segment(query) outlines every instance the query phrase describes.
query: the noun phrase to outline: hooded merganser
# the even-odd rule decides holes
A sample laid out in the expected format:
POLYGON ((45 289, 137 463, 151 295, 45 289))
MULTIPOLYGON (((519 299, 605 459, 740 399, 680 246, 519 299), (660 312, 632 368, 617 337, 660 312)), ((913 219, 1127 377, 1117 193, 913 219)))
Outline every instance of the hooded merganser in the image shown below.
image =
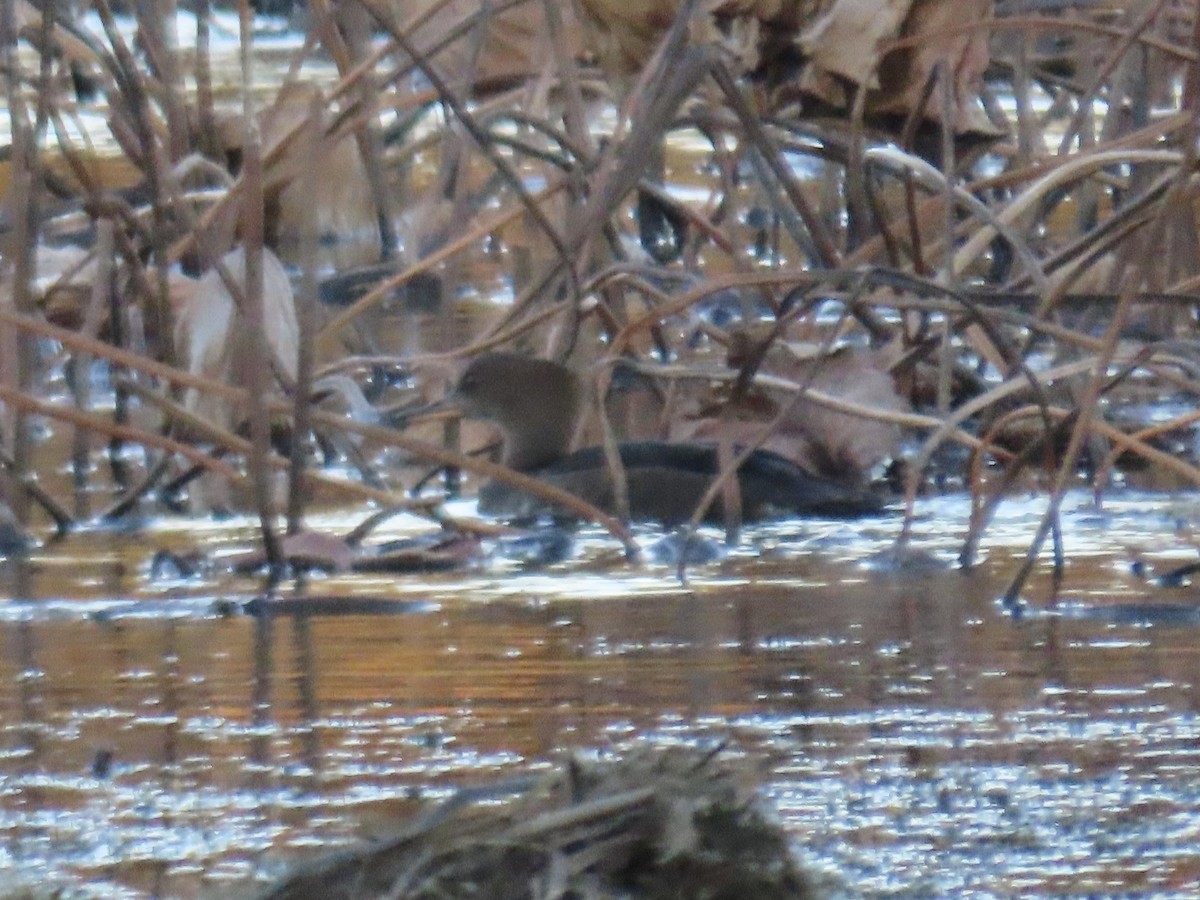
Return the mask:
MULTIPOLYGON (((476 358, 467 366, 448 399, 467 417, 491 421, 503 436, 503 462, 511 468, 557 486, 611 513, 618 506, 603 448, 596 445, 571 452, 569 448, 581 410, 583 393, 579 380, 568 368, 552 361, 493 351, 476 358)), ((716 444, 657 441, 631 441, 618 444, 626 482, 630 519, 676 524, 689 521, 720 469, 716 444)), ((759 449, 751 453, 736 472, 743 522, 793 516, 854 517, 880 511, 880 499, 870 493, 813 474, 774 452, 759 449)), ((507 518, 522 518, 555 511, 540 499, 494 480, 481 488, 479 511, 507 518)), ((704 521, 721 523, 725 514, 719 496, 704 515, 704 521)))

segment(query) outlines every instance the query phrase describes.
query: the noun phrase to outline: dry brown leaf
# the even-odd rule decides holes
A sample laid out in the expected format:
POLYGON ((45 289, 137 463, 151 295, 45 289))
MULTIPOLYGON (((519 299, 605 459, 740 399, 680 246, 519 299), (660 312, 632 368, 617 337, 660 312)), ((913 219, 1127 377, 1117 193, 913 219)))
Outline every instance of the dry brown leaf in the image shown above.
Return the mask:
POLYGON ((339 572, 349 571, 358 555, 357 551, 346 543, 342 538, 323 532, 305 530, 297 533, 284 535, 280 540, 280 549, 285 558, 292 564, 318 568, 339 572))
MULTIPOLYGON (((798 39, 799 45, 809 58, 811 71, 833 74, 855 84, 864 84, 872 88, 880 87, 876 63, 879 49, 884 43, 897 37, 914 0, 836 0, 831 9, 810 25, 798 39)), ((844 106, 848 98, 844 95, 839 98, 825 98, 844 106)))
POLYGON ((372 553, 361 553, 354 562, 354 571, 362 573, 402 573, 448 571, 458 570, 477 563, 482 559, 482 544, 477 535, 461 534, 453 534, 400 542, 396 545, 381 548, 372 553))
MULTIPOLYGON (((952 73, 952 103, 955 131, 994 134, 996 129, 987 118, 977 97, 983 73, 989 62, 988 31, 978 30, 951 37, 944 33, 991 16, 993 0, 889 0, 881 5, 877 0, 836 0, 832 7, 803 33, 798 42, 810 59, 800 82, 803 90, 836 107, 847 108, 853 103, 856 86, 865 85, 871 90, 866 109, 871 114, 906 116, 921 102, 928 79, 938 64, 945 61, 952 73), (930 34, 930 38, 913 48, 892 53, 880 62, 879 50, 891 40, 930 34)), ((922 116, 936 120, 940 103, 935 93, 922 116)))
MULTIPOLYGON (((304 530, 294 534, 287 534, 280 537, 280 552, 289 565, 338 573, 350 571, 358 555, 358 551, 341 538, 325 532, 304 530)), ((239 572, 251 572, 261 569, 268 564, 267 554, 261 549, 254 549, 225 558, 224 562, 233 570, 239 572)))
MULTIPOLYGON (((635 73, 645 64, 672 23, 681 4, 679 0, 653 0, 640 4, 631 4, 622 0, 581 0, 580 6, 588 44, 610 75, 623 79, 635 73)), ((691 37, 694 42, 714 43, 726 48, 745 70, 755 69, 760 61, 760 39, 767 25, 773 28, 795 28, 800 22, 810 20, 818 4, 813 0, 706 0, 691 27, 691 37)))
MULTIPOLYGON (((791 420, 796 430, 804 434, 826 460, 823 470, 830 474, 862 475, 897 451, 901 436, 898 425, 836 411, 811 401, 801 399, 793 410, 791 420)), ((845 348, 818 360, 796 360, 794 368, 783 366, 771 368, 771 372, 803 383, 811 367, 817 368, 810 385, 813 389, 847 402, 888 413, 910 411, 907 402, 897 394, 892 378, 882 366, 876 353, 868 349, 845 348)))
MULTIPOLYGON (((989 62, 988 31, 978 30, 952 37, 946 33, 991 16, 993 0, 755 0, 709 0, 691 26, 692 40, 726 47, 746 72, 773 65, 771 49, 787 43, 787 35, 807 58, 799 80, 800 90, 834 107, 848 111, 860 84, 869 88, 868 113, 906 116, 921 101, 927 80, 937 64, 945 61, 953 75, 951 90, 955 131, 996 134, 977 97, 983 72, 989 62), (880 62, 879 51, 896 38, 930 35, 915 48, 894 52, 880 62)), ((580 0, 589 44, 611 77, 624 81, 646 63, 682 5, 680 0, 654 0, 637 6, 620 0, 580 0)), ((922 114, 928 119, 938 119, 940 107, 936 97, 922 114)))
POLYGON ((662 36, 673 23, 679 0, 648 0, 642 3, 632 4, 622 0, 581 0, 580 6, 587 26, 585 30, 589 45, 609 75, 621 78, 638 71, 651 55, 662 36))
MULTIPOLYGON (((902 432, 897 425, 834 410, 813 400, 799 399, 762 446, 793 461, 805 469, 847 482, 861 481, 871 469, 897 452, 902 432)), ((819 359, 800 358, 788 352, 774 352, 762 371, 802 384, 838 400, 886 413, 909 411, 909 404, 897 394, 891 376, 874 350, 845 348, 819 359)), ((713 441, 723 438, 744 444, 756 439, 763 426, 790 402, 790 394, 752 394, 735 408, 708 409, 698 418, 685 419, 672 425, 671 439, 713 441)))
MULTIPOLYGON (((953 126, 956 133, 972 132, 994 135, 997 131, 984 112, 978 94, 984 73, 990 61, 989 30, 978 29, 952 36, 948 33, 990 17, 993 11, 993 0, 914 0, 903 30, 904 37, 928 35, 930 39, 919 42, 915 48, 890 55, 879 69, 883 90, 870 103, 871 112, 882 114, 908 115, 919 103, 930 75, 939 63, 945 62, 952 74, 952 107, 955 117, 953 126)), ((935 119, 939 103, 936 91, 924 118, 935 119)))
MULTIPOLYGON (((474 31, 452 44, 433 58, 434 64, 456 89, 467 86, 453 82, 468 73, 474 83, 527 76, 538 72, 554 59, 554 47, 550 44, 543 3, 529 1, 495 13, 482 24, 483 32, 474 31)), ((418 0, 397 5, 402 27, 408 27, 424 18, 430 8, 439 7, 413 32, 419 46, 426 49, 440 43, 443 37, 469 17, 480 12, 480 3, 467 0, 418 0)), ((583 37, 571 3, 559 3, 567 55, 577 56, 583 51, 583 37)))

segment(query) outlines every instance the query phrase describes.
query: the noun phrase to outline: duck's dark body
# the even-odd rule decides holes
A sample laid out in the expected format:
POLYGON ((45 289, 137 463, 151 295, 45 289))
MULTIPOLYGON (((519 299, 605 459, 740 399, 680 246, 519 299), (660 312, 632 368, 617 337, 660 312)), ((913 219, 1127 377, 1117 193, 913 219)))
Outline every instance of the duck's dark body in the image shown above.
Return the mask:
MULTIPOLYGON (((618 512, 607 462, 601 446, 568 452, 584 393, 573 372, 556 362, 504 353, 488 353, 477 358, 464 371, 451 397, 466 415, 495 422, 504 435, 504 461, 510 468, 550 483, 611 514, 618 512)), ((717 448, 712 444, 642 441, 620 443, 631 520, 675 524, 689 521, 720 470, 717 448)), ((816 476, 776 453, 757 449, 738 470, 742 522, 794 516, 855 517, 879 511, 879 499, 862 490, 816 476)), ((500 482, 492 482, 480 489, 480 511, 505 518, 526 518, 545 513, 566 514, 563 510, 500 482)), ((725 515, 720 494, 704 515, 704 521, 722 523, 725 515)))
MULTIPOLYGON (((630 518, 635 521, 653 521, 671 525, 689 521, 719 471, 717 447, 710 445, 646 441, 621 443, 619 448, 626 479, 630 518)), ((762 449, 752 453, 738 471, 742 522, 795 516, 856 517, 880 511, 881 503, 876 496, 812 475, 780 455, 762 449)), ((616 502, 604 454, 601 447, 588 447, 526 473, 572 493, 607 512, 616 513, 616 502)), ((510 519, 561 511, 535 497, 495 481, 480 490, 480 511, 510 519)), ((704 522, 721 523, 724 519, 723 499, 720 493, 704 515, 704 522)))

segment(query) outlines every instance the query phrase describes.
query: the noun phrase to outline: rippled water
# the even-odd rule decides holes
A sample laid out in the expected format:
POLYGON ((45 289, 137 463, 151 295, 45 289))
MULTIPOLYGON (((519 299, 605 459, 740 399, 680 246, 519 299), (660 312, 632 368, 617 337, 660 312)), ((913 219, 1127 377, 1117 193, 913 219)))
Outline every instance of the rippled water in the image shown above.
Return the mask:
MULTIPOLYGON (((758 530, 722 562, 692 569, 685 588, 667 566, 625 564, 601 535, 582 538, 572 560, 536 573, 499 563, 459 575, 320 578, 267 604, 240 605, 256 582, 222 575, 145 590, 149 557, 157 547, 200 544, 215 558, 250 539, 250 526, 235 524, 192 536, 164 529, 134 536, 81 535, 35 564, 29 586, 40 599, 0 605, 4 653, 0 668, 0 871, 6 879, 77 886, 85 896, 219 896, 276 872, 295 857, 331 848, 458 785, 486 782, 546 765, 568 749, 619 750, 635 744, 717 743, 754 761, 804 859, 855 896, 990 896, 1138 893, 1192 897, 1200 887, 1200 740, 1196 593, 1158 587, 1133 571, 1136 556, 1161 571, 1196 555, 1178 529, 1192 509, 1136 496, 1098 511, 1078 497, 1067 517, 1069 571, 1053 611, 1046 576, 1033 580, 1024 614, 1016 617, 996 603, 1034 521, 1037 505, 1010 504, 985 543, 985 563, 971 572, 918 566, 899 572, 882 561, 899 522, 789 523, 758 530)), ((921 549, 949 561, 964 527, 965 502, 954 498, 925 503, 916 527, 921 549)))

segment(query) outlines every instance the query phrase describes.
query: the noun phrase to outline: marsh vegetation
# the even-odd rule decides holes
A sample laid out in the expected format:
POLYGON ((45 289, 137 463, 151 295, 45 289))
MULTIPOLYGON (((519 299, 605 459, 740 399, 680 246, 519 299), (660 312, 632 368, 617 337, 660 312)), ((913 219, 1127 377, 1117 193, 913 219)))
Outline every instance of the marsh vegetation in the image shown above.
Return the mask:
MULTIPOLYGON (((1055 629, 1078 629, 1084 644, 1130 624, 1195 628, 1192 600, 1159 593, 1191 578, 1193 490, 1200 483, 1196 129, 1200 82, 1191 3, 897 2, 863 20, 857 2, 603 3, 307 2, 267 16, 247 6, 98 3, 5 3, 0 24, 9 133, 0 171, 0 512, 14 746, 25 780, 77 754, 38 749, 39 729, 67 739, 104 702, 90 683, 150 670, 204 739, 206 702, 174 693, 187 679, 172 625, 215 646, 236 631, 236 690, 215 690, 235 719, 265 730, 244 755, 263 771, 297 751, 311 774, 331 769, 318 732, 345 737, 312 696, 312 616, 329 616, 328 703, 370 729, 372 693, 347 687, 357 654, 379 692, 412 692, 405 718, 437 699, 430 733, 471 735, 471 712, 454 724, 454 696, 473 697, 494 677, 498 706, 546 703, 546 718, 517 724, 483 703, 528 763, 570 743, 605 743, 608 711, 652 742, 676 703, 696 713, 687 739, 713 738, 740 716, 756 752, 772 753, 773 731, 746 724, 762 707, 821 707, 820 683, 840 684, 836 716, 869 706, 886 732, 890 699, 942 665, 986 693, 987 670, 943 655, 984 617, 997 668, 1032 666, 1038 677, 984 704, 1000 716, 1083 666, 1078 696, 1104 684, 1055 629), (616 498, 611 508, 572 507, 583 531, 481 516, 472 501, 485 480, 542 490, 497 461, 488 425, 428 414, 472 359, 497 350, 556 360, 573 370, 585 408, 573 442, 600 447, 616 498), (711 442, 725 473, 681 525, 661 529, 621 516, 621 439, 711 442), (856 524, 788 519, 762 526, 741 521, 732 473, 739 455, 761 447, 830 482, 882 499, 885 513, 856 524), (458 645, 421 617, 443 612, 471 658, 447 687, 386 671, 446 667, 448 656, 407 647, 398 663, 374 651, 377 628, 403 644, 396 616, 440 648, 458 645), (888 646, 914 655, 872 693, 792 629, 829 633, 877 662, 888 646), (609 653, 653 656, 662 639, 672 648, 615 713, 587 690, 609 653), (546 680, 519 667, 501 676, 491 650, 557 647, 546 680), (1034 637, 991 620, 1029 610, 1063 616, 1034 637), (298 703, 272 721, 271 683, 298 677, 298 703), (814 583, 861 620, 820 623, 814 583), (582 718, 563 724, 553 683, 570 684, 582 718), (675 618, 647 623, 625 606, 658 600, 675 618), (49 714, 37 698, 57 664, 65 680, 49 714), (796 589, 794 618, 782 617, 765 593, 796 589), (711 668, 715 710, 684 673, 711 668), (896 617, 884 626, 863 595, 875 589, 896 617), (216 625, 210 615, 256 613, 253 625, 216 625), (96 628, 112 659, 85 661, 96 628), (116 633, 133 610, 156 623, 116 633), (1080 614, 1075 589, 1106 612, 1080 614), (577 638, 559 645, 554 611, 577 638), (589 659, 577 683, 568 660, 589 659)), ((1168 654, 1121 682, 1169 693, 1167 712, 1195 705, 1179 630, 1145 652, 1168 654)), ((153 876, 117 865, 126 884, 193 885, 164 851, 153 876)), ((389 771, 380 792, 437 784, 436 760, 418 773, 389 771)), ((1145 884, 1196 882, 1195 859, 1152 867, 1145 884)), ((951 777, 901 741, 879 752, 915 755, 922 785, 951 777)), ((407 752, 436 756, 409 718, 394 730, 407 752)), ((952 838, 932 883, 947 890, 963 844, 952 838)), ((1168 803, 1195 813, 1196 784, 1183 778, 1168 803)), ((521 763, 448 763, 468 779, 521 763)), ((1034 851, 1028 877, 1052 890, 1049 863, 1034 851)), ((1016 830, 1040 847, 1050 840, 1030 813, 1016 830)), ((989 787, 963 776, 956 784, 986 805, 989 787)), ((939 695, 924 709, 962 709, 963 698, 939 695)), ((117 725, 87 746, 126 745, 117 725)), ((834 742, 851 749, 862 737, 850 723, 834 742)), ((480 741, 502 758, 503 736, 480 741)))

